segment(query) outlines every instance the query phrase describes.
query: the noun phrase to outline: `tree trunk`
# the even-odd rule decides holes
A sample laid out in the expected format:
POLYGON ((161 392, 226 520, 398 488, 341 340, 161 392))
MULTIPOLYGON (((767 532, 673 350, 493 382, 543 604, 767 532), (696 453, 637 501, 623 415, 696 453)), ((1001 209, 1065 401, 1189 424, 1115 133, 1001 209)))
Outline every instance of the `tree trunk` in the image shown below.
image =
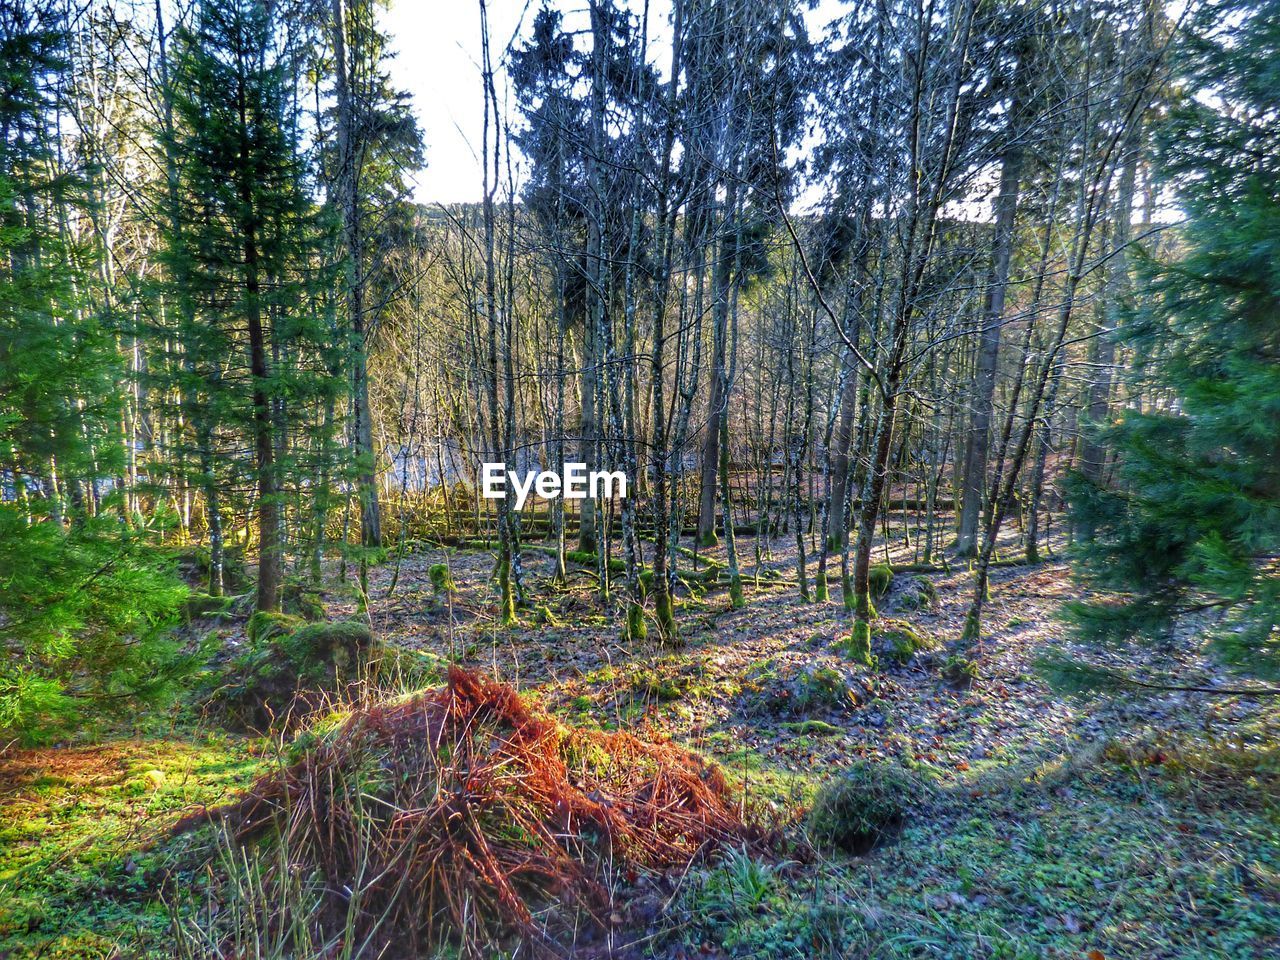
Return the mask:
POLYGON ((338 162, 337 185, 342 216, 344 242, 347 249, 346 290, 352 341, 352 441, 357 462, 357 483, 361 508, 361 538, 363 546, 374 547, 382 544, 381 515, 378 491, 367 374, 367 330, 364 251, 359 193, 357 145, 355 141, 355 122, 346 39, 344 0, 331 0, 333 38, 338 162))
POLYGON ((991 266, 986 285, 985 298, 972 394, 972 413, 967 434, 964 460, 957 551, 962 556, 971 556, 976 548, 987 468, 996 374, 1023 159, 1023 152, 1016 127, 1020 110, 1020 97, 1015 94, 1010 110, 1010 118, 1006 133, 1009 142, 1004 152, 999 190, 995 204, 996 217, 991 266))

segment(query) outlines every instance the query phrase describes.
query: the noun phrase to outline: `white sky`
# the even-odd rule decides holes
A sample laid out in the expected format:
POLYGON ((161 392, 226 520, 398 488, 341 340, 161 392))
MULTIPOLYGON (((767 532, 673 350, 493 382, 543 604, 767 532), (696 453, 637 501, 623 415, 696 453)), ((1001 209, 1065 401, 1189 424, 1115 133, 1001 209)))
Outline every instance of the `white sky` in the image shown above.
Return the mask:
MULTIPOLYGON (((395 0, 382 17, 396 56, 389 67, 394 85, 410 94, 426 145, 426 167, 414 177, 416 201, 423 203, 479 201, 481 194, 481 165, 479 159, 483 106, 479 67, 480 53, 479 0, 395 0)), ((495 61, 518 27, 526 38, 542 0, 488 0, 490 31, 495 61)), ((669 0, 650 0, 651 57, 664 72, 670 55, 661 39, 669 34, 669 0)), ((575 28, 587 26, 586 0, 553 0, 552 5, 565 11, 567 23, 575 28)), ((821 0, 817 11, 807 15, 812 32, 839 14, 840 0, 821 0)), ((639 12, 644 0, 631 0, 626 5, 639 12)))

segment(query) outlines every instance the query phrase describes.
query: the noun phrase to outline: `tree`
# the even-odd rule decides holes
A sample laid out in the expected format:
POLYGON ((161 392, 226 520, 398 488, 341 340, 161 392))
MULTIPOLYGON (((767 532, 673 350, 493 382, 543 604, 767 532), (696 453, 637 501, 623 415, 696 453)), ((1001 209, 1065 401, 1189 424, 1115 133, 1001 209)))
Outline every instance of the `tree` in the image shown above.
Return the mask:
MULTIPOLYGON (((1280 396, 1280 201, 1280 3, 1219 0, 1204 7, 1174 61, 1181 64, 1187 89, 1213 92, 1213 97, 1186 97, 1168 119, 1159 136, 1161 168, 1188 218, 1179 232, 1182 254, 1168 265, 1145 264, 1149 293, 1117 332, 1118 341, 1141 359, 1132 374, 1134 395, 1167 398, 1144 408, 1131 406, 1098 432, 1098 440, 1117 458, 1114 483, 1083 471, 1072 480, 1072 511, 1095 535, 1078 549, 1077 570, 1084 584, 1123 595, 1069 605, 1068 611, 1081 637, 1106 643, 1165 637, 1182 616, 1199 612, 1211 617, 1209 636, 1225 662, 1257 677, 1280 678, 1280 396)), ((1124 679, 1060 658, 1051 662, 1059 680, 1077 686, 1106 686, 1124 679)))
POLYGON ((407 212, 405 172, 421 164, 422 141, 404 96, 391 89, 385 70, 387 41, 375 24, 375 4, 369 0, 330 0, 329 26, 333 53, 335 147, 329 176, 333 201, 340 213, 346 270, 344 287, 351 343, 353 446, 358 461, 357 480, 361 510, 361 536, 364 547, 381 547, 383 534, 369 394, 368 346, 387 298, 379 288, 385 271, 386 251, 382 242, 407 212))
POLYGON ((28 740, 41 740, 67 727, 90 706, 124 706, 165 695, 187 662, 164 633, 186 591, 148 553, 150 530, 129 531, 112 515, 94 516, 92 491, 122 464, 120 444, 111 442, 119 416, 117 384, 125 379, 112 334, 99 313, 86 309, 83 290, 93 279, 91 260, 73 241, 68 227, 73 203, 86 202, 76 171, 63 167, 54 148, 56 115, 62 104, 57 93, 66 70, 67 27, 64 18, 40 4, 0 4, 0 492, 0 729, 28 740))
POLYGON ((284 558, 282 404, 309 376, 302 366, 307 346, 323 339, 325 331, 309 313, 307 290, 315 217, 303 183, 304 170, 296 149, 296 130, 287 122, 288 90, 287 60, 277 47, 270 8, 253 0, 201 4, 192 27, 180 30, 173 73, 174 145, 185 223, 166 225, 170 260, 183 266, 174 275, 177 301, 191 297, 184 340, 205 393, 234 429, 244 426, 252 439, 258 542, 258 610, 279 609, 284 558))

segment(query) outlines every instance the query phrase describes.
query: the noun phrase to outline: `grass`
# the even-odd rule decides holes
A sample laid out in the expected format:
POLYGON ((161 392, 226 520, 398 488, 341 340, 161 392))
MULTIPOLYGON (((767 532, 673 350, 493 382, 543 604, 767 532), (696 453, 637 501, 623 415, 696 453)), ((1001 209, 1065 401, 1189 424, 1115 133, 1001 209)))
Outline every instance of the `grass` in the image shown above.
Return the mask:
POLYGON ((193 735, 187 738, 128 740, 53 750, 14 750, 0 758, 0 956, 11 959, 165 955, 169 913, 159 894, 167 879, 193 875, 206 855, 207 832, 168 842, 165 831, 186 811, 222 801, 250 782, 260 763, 244 740, 193 735))
MULTIPOLYGON (((1280 951, 1280 804, 1274 761, 1226 763, 1134 763, 1110 754, 1053 785, 1027 784, 976 799, 960 785, 927 816, 912 817, 894 843, 868 858, 824 860, 810 870, 794 871, 745 910, 719 909, 679 931, 687 945, 722 944, 730 956, 748 958, 870 957, 1017 960, 1138 957, 1171 960, 1261 960, 1280 951)), ((697 877, 695 889, 724 889, 729 879, 697 877)))
MULTIPOLYGON (((609 647, 605 663, 598 636, 614 636, 616 624, 569 591, 556 604, 556 645, 542 627, 512 636, 526 665, 546 661, 555 678, 521 677, 565 722, 668 736, 715 759, 754 804, 798 839, 798 821, 825 780, 857 757, 895 759, 938 787, 890 840, 866 856, 813 855, 797 846, 766 858, 735 852, 674 878, 669 910, 648 929, 619 928, 620 935, 653 935, 654 954, 775 959, 867 957, 888 960, 1117 960, 1256 960, 1280 955, 1280 763, 1265 751, 1276 732, 1223 724, 1239 745, 1205 744, 1197 727, 1185 722, 1176 745, 1115 746, 1056 768, 1053 764, 1087 713, 1025 689, 1039 682, 1025 673, 1042 619, 1029 601, 1011 609, 1005 643, 1027 645, 1027 653, 1003 665, 985 659, 975 681, 965 661, 888 674, 852 674, 866 698, 856 707, 757 716, 750 709, 753 668, 766 663, 793 671, 839 663, 826 649, 847 621, 817 608, 760 596, 744 614, 724 613, 725 597, 693 602, 681 653, 609 647)), ((253 742, 178 729, 161 738, 0 755, 0 959, 171 956, 170 915, 161 894, 169 881, 202 897, 209 862, 217 871, 217 847, 209 830, 168 841, 165 832, 181 813, 232 795, 263 767, 253 742)), ((449 639, 477 659, 489 646, 474 629, 449 639)), ((1097 735, 1121 735, 1133 718, 1099 716, 1097 735)), ((439 648, 427 654, 422 683, 438 681, 439 648)), ((474 601, 475 580, 458 577, 459 607, 474 601)), ((946 624, 925 611, 923 621, 945 641, 946 624)))

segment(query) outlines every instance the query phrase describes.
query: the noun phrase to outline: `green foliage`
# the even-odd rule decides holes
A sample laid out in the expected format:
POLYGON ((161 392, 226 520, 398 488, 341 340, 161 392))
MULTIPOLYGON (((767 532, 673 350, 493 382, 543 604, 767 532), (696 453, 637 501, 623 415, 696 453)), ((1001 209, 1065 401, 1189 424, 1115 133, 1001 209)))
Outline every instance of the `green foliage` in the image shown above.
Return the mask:
POLYGON ((1280 544, 1280 272, 1280 85, 1275 82, 1280 53, 1276 0, 1253 4, 1209 2, 1177 58, 1190 89, 1214 89, 1214 103, 1188 98, 1178 106, 1161 133, 1161 168, 1177 189, 1189 219, 1181 231, 1182 255, 1176 263, 1144 270, 1150 293, 1120 328, 1118 338, 1139 357, 1134 388, 1171 398, 1155 406, 1126 410, 1099 434, 1116 455, 1115 482, 1097 487, 1076 476, 1070 491, 1076 524, 1088 533, 1076 555, 1078 575, 1091 586, 1122 593, 1122 599, 1074 603, 1066 607, 1080 637, 1110 644, 1163 637, 1189 612, 1211 611, 1208 633, 1225 663, 1258 677, 1280 678, 1280 577, 1275 566, 1280 544))
POLYGON ((910 772, 894 764, 856 761, 820 789, 806 818, 806 826, 811 840, 819 847, 833 848, 856 855, 866 852, 900 827, 911 804, 919 799, 923 790, 921 782, 910 772))
POLYGON ((171 636, 188 591, 148 547, 147 531, 124 532, 115 518, 84 519, 68 529, 51 520, 30 523, 15 504, 0 504, 0 649, 6 653, 0 665, 0 730, 28 741, 43 740, 66 732, 70 724, 98 713, 119 714, 144 703, 159 705, 170 700, 194 665, 171 636))
POLYGON ((54 111, 68 70, 65 14, 51 6, 7 4, 0 8, 0 62, 3 66, 3 95, 0 99, 0 331, 0 451, 15 500, 26 503, 33 518, 46 516, 60 520, 79 511, 96 494, 91 485, 120 462, 119 444, 114 442, 121 406, 114 386, 123 378, 123 364, 115 346, 114 316, 95 309, 85 290, 92 285, 96 253, 78 240, 65 221, 71 204, 84 197, 84 187, 54 151, 60 135, 54 111))
POLYGON ((0 6, 0 48, 4 93, 0 100, 0 403, 0 448, 5 502, 0 503, 0 737, 40 740, 64 733, 93 713, 127 711, 141 702, 163 703, 189 666, 167 634, 186 592, 147 548, 155 531, 130 529, 119 499, 102 493, 101 478, 118 476, 121 460, 119 381, 124 377, 122 359, 115 347, 119 317, 94 301, 96 252, 67 222, 75 204, 84 199, 84 187, 53 148, 62 142, 55 112, 68 69, 66 12, 48 5, 0 6))
POLYGON ((694 876, 693 881, 682 899, 682 907, 722 935, 744 920, 753 916, 772 898, 779 888, 779 880, 776 867, 741 850, 731 851, 716 867, 694 876))
MULTIPOLYGON (((209 549, 204 546, 167 546, 159 547, 158 552, 174 561, 179 576, 187 583, 207 583, 210 575, 211 558, 209 549)), ((224 591, 229 594, 238 594, 248 589, 252 584, 252 579, 245 567, 243 550, 239 545, 225 544, 222 557, 222 575, 224 591)))

